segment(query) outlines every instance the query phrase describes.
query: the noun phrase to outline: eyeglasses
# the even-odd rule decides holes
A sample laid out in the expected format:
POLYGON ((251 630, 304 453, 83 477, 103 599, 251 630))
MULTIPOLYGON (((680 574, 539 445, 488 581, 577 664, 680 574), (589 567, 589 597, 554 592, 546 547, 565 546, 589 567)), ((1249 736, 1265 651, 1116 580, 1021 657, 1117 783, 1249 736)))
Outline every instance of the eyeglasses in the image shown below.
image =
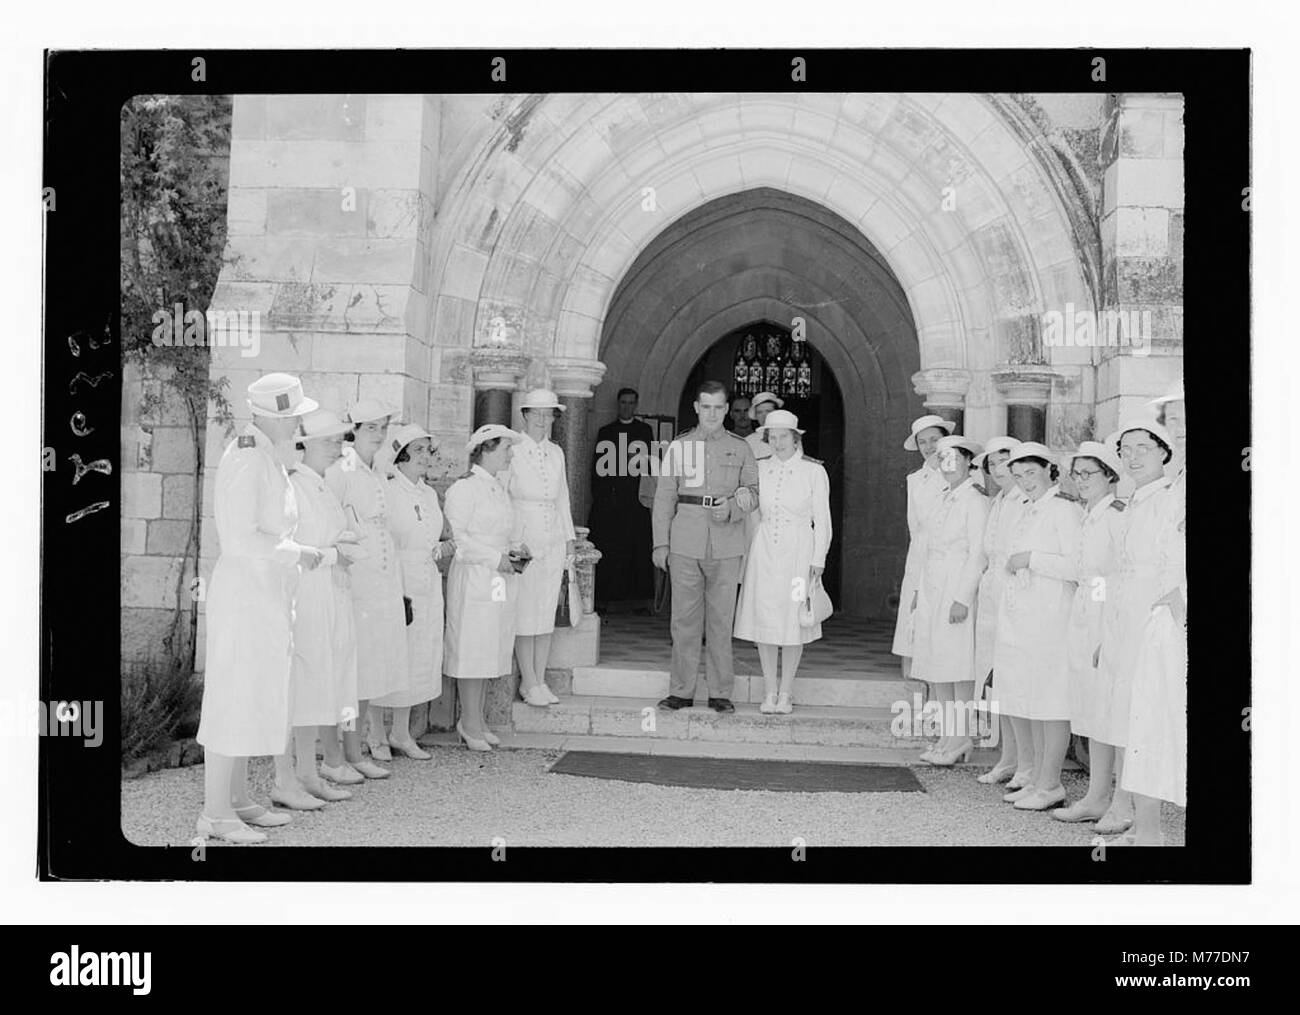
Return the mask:
POLYGON ((1085 481, 1095 476, 1102 474, 1102 470, 1096 469, 1075 469, 1070 472, 1071 477, 1077 481, 1085 481))
POLYGON ((1124 459, 1137 458, 1143 458, 1153 453, 1156 449, 1155 445, 1145 444, 1139 444, 1121 447, 1119 450, 1120 457, 1124 459))

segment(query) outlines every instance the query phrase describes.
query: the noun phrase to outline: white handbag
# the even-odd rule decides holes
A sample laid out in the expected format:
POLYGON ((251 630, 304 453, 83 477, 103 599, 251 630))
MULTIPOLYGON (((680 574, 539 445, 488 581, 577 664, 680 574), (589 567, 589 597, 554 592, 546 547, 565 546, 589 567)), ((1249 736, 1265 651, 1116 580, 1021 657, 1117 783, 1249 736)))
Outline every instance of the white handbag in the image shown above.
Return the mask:
POLYGON ((833 605, 828 594, 825 590, 819 575, 811 584, 808 596, 800 607, 799 618, 801 626, 808 628, 814 627, 830 618, 833 613, 833 605))

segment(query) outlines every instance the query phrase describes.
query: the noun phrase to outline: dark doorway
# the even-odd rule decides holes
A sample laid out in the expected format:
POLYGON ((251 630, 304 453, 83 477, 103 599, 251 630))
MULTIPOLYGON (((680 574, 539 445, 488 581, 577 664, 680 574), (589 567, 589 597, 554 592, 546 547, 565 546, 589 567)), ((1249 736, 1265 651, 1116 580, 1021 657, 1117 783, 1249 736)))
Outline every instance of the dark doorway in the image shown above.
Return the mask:
MULTIPOLYGON (((832 600, 838 602, 840 598, 844 471, 844 414, 841 393, 833 373, 810 343, 804 342, 802 351, 810 368, 810 391, 806 397, 799 397, 796 386, 760 384, 757 390, 772 391, 783 398, 785 408, 797 415, 804 430, 803 447, 805 454, 823 461, 829 477, 833 536, 824 581, 832 600)), ((695 388, 704 380, 719 380, 727 385, 730 398, 735 396, 737 385, 735 370, 737 355, 748 338, 753 337, 763 369, 774 360, 781 366, 791 357, 792 343, 790 329, 771 321, 755 321, 721 337, 694 366, 679 399, 679 430, 695 425, 696 417, 693 407, 695 388), (769 339, 778 339, 772 343, 769 357, 769 339)))

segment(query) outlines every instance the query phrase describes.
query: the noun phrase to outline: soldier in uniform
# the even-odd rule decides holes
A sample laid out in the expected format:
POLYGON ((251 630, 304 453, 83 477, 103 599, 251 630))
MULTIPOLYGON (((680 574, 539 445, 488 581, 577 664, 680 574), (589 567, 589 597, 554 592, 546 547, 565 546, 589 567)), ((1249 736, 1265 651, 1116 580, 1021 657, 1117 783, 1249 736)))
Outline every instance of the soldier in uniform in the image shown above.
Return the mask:
POLYGON ((741 559, 745 550, 743 517, 757 505, 757 465, 747 442, 722 428, 728 409, 726 388, 716 380, 701 383, 694 406, 699 425, 675 437, 665 453, 655 492, 652 523, 654 544, 652 558, 656 567, 668 570, 672 591, 672 662, 669 694, 658 707, 674 710, 693 704, 703 635, 707 629, 709 706, 719 712, 735 711, 730 698, 734 682, 731 640, 741 559))

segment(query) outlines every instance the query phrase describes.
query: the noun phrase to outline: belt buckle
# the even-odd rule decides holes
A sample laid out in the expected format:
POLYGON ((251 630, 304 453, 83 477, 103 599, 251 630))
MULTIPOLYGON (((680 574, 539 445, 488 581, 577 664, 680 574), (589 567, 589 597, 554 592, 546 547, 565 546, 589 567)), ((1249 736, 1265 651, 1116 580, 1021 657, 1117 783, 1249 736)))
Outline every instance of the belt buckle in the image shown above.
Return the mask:
POLYGON ((725 498, 717 498, 711 495, 704 495, 702 499, 702 506, 709 508, 719 506, 725 502, 725 498))

